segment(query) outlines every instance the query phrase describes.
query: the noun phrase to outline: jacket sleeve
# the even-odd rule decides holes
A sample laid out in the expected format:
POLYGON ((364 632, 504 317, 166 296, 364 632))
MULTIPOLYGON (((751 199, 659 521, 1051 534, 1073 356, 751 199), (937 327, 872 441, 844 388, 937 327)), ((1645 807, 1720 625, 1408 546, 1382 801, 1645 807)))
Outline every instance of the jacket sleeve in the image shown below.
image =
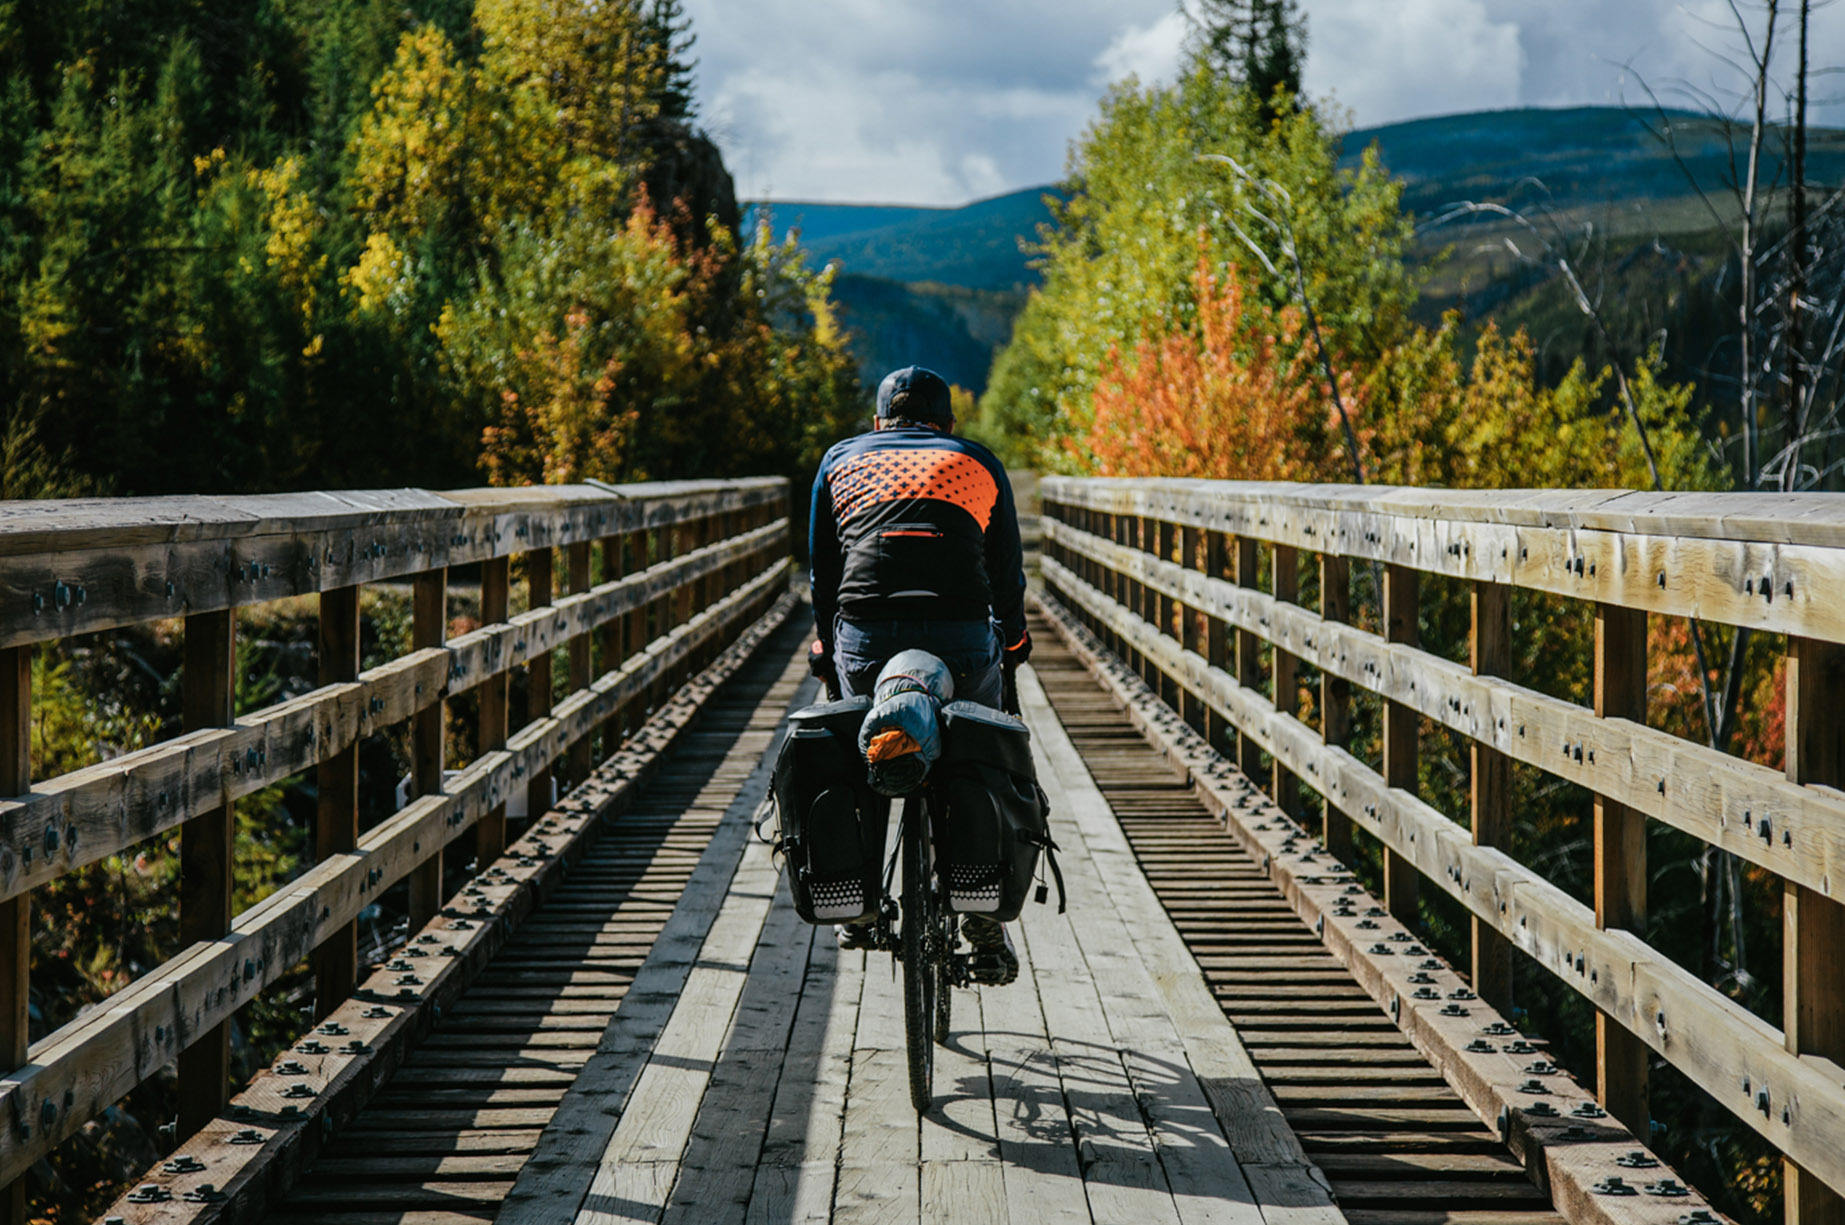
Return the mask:
POLYGON ((839 588, 843 572, 843 562, 832 500, 828 486, 829 462, 823 460, 811 490, 809 531, 810 587, 817 637, 831 652, 839 588))
POLYGON ((998 486, 998 498, 985 540, 987 569, 992 592, 992 609, 1001 631, 1003 649, 1013 649, 1024 639, 1026 632, 1024 597, 1026 587, 1020 533, 1013 493, 1004 469, 995 462, 993 466, 998 486))

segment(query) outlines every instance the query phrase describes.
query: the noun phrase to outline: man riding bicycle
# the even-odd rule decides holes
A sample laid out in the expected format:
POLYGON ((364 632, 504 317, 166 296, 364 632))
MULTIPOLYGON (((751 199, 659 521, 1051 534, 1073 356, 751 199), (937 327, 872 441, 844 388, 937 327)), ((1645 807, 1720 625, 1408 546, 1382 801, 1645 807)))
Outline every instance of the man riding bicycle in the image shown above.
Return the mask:
MULTIPOLYGON (((812 491, 810 518, 811 587, 817 634, 810 665, 845 697, 869 695, 884 664, 903 649, 921 649, 939 657, 952 673, 956 698, 1001 707, 1007 673, 1028 658, 1032 646, 1025 626, 1022 551, 1012 490, 1003 467, 986 447, 955 435, 949 385, 933 371, 913 366, 891 372, 879 386, 874 430, 834 444, 820 465, 812 491)), ((977 954, 998 955, 1009 980, 1017 971, 1017 958, 1002 923, 968 913, 960 929, 977 954)), ((841 948, 870 948, 873 924, 847 924, 838 931, 841 948)))

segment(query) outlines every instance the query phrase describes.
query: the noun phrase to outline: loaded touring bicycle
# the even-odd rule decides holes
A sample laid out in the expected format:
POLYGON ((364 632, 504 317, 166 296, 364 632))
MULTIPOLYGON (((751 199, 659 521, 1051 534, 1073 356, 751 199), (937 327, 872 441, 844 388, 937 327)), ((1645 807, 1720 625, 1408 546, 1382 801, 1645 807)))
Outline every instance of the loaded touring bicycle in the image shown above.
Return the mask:
MULTIPOLYGON (((890 952, 902 969, 907 1061, 912 1102, 920 1114, 931 1104, 934 1045, 949 1040, 953 988, 1003 983, 981 953, 962 949, 958 916, 981 915, 1002 923, 1016 920, 1029 894, 1045 902, 1048 889, 1035 881, 1042 853, 1064 899, 1048 827, 1048 804, 1033 772, 1028 729, 1013 713, 953 698, 946 667, 928 653, 906 650, 880 672, 875 696, 825 702, 796 712, 773 774, 781 854, 796 911, 809 924, 868 924, 872 950, 890 952), (894 802, 900 812, 894 848, 887 848, 889 812, 894 802)), ((1017 711, 1016 693, 1008 675, 1006 706, 1017 711)))

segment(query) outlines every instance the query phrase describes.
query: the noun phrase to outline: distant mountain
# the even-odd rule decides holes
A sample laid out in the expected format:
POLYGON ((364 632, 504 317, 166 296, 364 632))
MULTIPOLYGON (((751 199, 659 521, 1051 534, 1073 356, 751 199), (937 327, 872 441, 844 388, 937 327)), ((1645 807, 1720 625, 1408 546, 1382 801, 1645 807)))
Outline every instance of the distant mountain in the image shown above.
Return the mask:
MULTIPOLYGON (((1529 209, 1540 204, 1569 212, 1612 207, 1621 225, 1670 230, 1681 223, 1699 229, 1711 222, 1707 212, 1683 213, 1680 206, 1694 204, 1695 194, 1685 179, 1688 168, 1706 193, 1721 194, 1730 170, 1730 152, 1718 124, 1683 111, 1668 113, 1684 168, 1654 133, 1659 117, 1611 106, 1556 109, 1524 108, 1439 117, 1353 131, 1343 142, 1348 165, 1375 143, 1386 167, 1405 182, 1404 208, 1426 221, 1459 200, 1495 200, 1529 209), (1662 219, 1660 204, 1671 205, 1662 219)), ((1813 182, 1845 182, 1845 129, 1809 129, 1808 174, 1813 182)), ((1766 147, 1763 183, 1778 183, 1782 169, 1777 140, 1766 147)))
MULTIPOLYGON (((1010 319, 1038 278, 1022 248, 1051 217, 1044 198, 1059 191, 1048 184, 952 208, 786 202, 769 205, 777 231, 797 228, 815 260, 840 262, 842 312, 856 333, 861 367, 870 374, 914 361, 935 361, 952 380, 978 393, 985 388, 985 364, 1009 336, 1010 319)), ((1352 131, 1344 139, 1345 161, 1351 165, 1374 143, 1386 167, 1405 182, 1404 208, 1425 222, 1459 200, 1492 201, 1531 211, 1550 208, 1565 225, 1593 222, 1614 236, 1668 235, 1691 247, 1713 225, 1708 209, 1686 182, 1683 169, 1646 126, 1657 118, 1610 106, 1557 109, 1524 108, 1437 117, 1352 131)), ((1429 311, 1455 306, 1478 313, 1521 291, 1523 274, 1508 256, 1461 239, 1494 236, 1502 222, 1436 229, 1422 240, 1428 255, 1452 244, 1458 250, 1430 286, 1429 311)), ((1720 208, 1730 157, 1717 125, 1686 113, 1674 113, 1680 156, 1720 208)), ((1845 183, 1845 129, 1811 129, 1809 135, 1809 176, 1816 183, 1845 183)), ((1771 149, 1763 181, 1775 182, 1782 167, 1771 149)))
POLYGON ((791 202, 771 204, 771 216, 778 232, 799 227, 804 244, 818 261, 837 260, 852 273, 906 282, 924 281, 981 290, 1015 291, 1037 281, 1020 242, 1035 239, 1040 225, 1051 220, 1044 196, 1058 193, 1054 186, 1027 189, 953 208, 911 208, 791 202))
POLYGON ((843 323, 852 335, 862 378, 873 385, 889 370, 914 363, 929 366, 953 384, 978 392, 983 391, 995 352, 1009 340, 1012 322, 1026 299, 1024 290, 986 290, 927 283, 908 283, 843 273, 835 282, 834 295, 843 323))
POLYGON ((746 208, 745 225, 752 229, 765 207, 778 236, 792 230, 799 230, 804 241, 811 244, 861 232, 871 231, 957 211, 949 207, 843 204, 819 202, 780 201, 769 204, 752 204, 746 208))

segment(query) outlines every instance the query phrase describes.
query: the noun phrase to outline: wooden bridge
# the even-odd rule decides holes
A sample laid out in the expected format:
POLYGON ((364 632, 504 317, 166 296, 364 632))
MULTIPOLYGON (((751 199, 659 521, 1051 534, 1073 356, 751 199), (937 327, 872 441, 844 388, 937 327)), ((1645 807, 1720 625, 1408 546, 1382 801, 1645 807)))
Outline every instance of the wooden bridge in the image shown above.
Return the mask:
POLYGON ((1723 1219, 1649 1150, 1648 1071, 1668 1064, 1786 1157, 1789 1221, 1838 1222, 1845 1169, 1845 920, 1834 872, 1845 859, 1845 501, 1826 498, 1441 491, 1057 479, 1045 481, 1037 653, 1020 688, 1071 891, 1068 914, 1031 906, 1017 929, 1025 968, 1017 985, 956 993, 953 1039, 937 1056, 938 1107, 920 1120, 906 1102, 898 989, 885 956, 845 952, 794 916, 766 844, 754 837, 784 713, 813 697, 788 551, 787 484, 779 480, 429 493, 415 491, 0 505, 0 876, 0 1040, 15 1070, 0 1086, 0 1211, 24 1221, 30 1171, 137 1087, 178 1070, 173 1151, 106 1212, 120 1222, 826 1221, 1537 1225, 1558 1220, 1691 1225, 1723 1219), (32 892, 63 875, 177 836, 182 949, 51 1033, 30 1034, 32 892), (34 645, 183 617, 184 734, 88 769, 30 779, 34 645), (1644 943, 1649 822, 1703 839, 1783 882, 1785 994, 1777 1028, 1644 943), (1786 637, 1788 761, 1778 772, 1645 726, 1647 615, 1724 622, 1786 637), (1594 905, 1580 902, 1509 853, 1513 767, 1578 784, 1594 794, 1594 905), (312 773, 316 794, 315 862, 291 883, 233 915, 234 806, 242 796, 312 773), (260 710, 236 710, 238 609, 317 596, 319 689, 260 710), (1595 624, 1593 709, 1510 678, 1513 591, 1561 598, 1595 624), (1581 993, 1597 1012, 1594 1083, 1577 1083, 1505 1015, 1516 956, 1581 993), (248 1084, 231 1085, 229 1034, 259 994, 312 980, 298 1035, 248 1084), (1427 722, 1471 744, 1471 812, 1444 814, 1417 796, 1417 729, 1427 722), (410 652, 360 670, 360 589, 408 582, 414 611, 410 652), (367 825, 357 789, 361 741, 405 730, 412 798, 367 825), (1418 649, 1421 578, 1471 593, 1470 660, 1418 649), (1468 964, 1452 965, 1427 947, 1418 889, 1453 898, 1474 927, 1468 964), (363 960, 355 924, 381 914, 404 918, 394 947, 363 960), (1354 710, 1369 700, 1381 719, 1381 763, 1351 751, 1354 710), (1382 846, 1381 898, 1350 869, 1359 837, 1382 846), (480 626, 450 634, 451 582, 479 594, 480 626), (1354 571, 1381 595, 1374 628, 1353 614, 1354 571), (1319 565, 1315 607, 1300 602, 1302 553, 1319 565), (447 715, 465 706, 477 731, 462 744, 447 715))

